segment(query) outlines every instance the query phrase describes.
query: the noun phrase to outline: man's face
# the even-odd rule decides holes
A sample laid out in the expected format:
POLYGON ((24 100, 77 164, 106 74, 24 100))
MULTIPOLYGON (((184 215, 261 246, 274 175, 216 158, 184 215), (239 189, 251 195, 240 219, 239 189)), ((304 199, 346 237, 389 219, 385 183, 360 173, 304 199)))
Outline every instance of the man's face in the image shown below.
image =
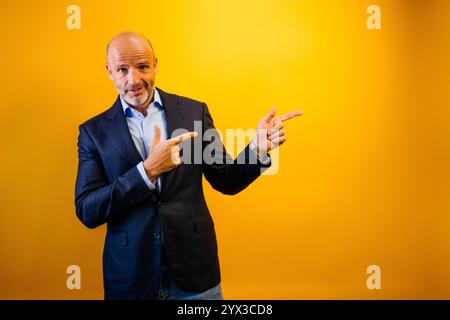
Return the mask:
POLYGON ((130 106, 137 107, 142 106, 152 98, 155 80, 155 76, 157 69, 157 60, 154 56, 153 50, 147 42, 143 39, 132 37, 134 38, 116 39, 111 42, 108 53, 108 61, 106 66, 110 78, 114 83, 120 95, 130 106))

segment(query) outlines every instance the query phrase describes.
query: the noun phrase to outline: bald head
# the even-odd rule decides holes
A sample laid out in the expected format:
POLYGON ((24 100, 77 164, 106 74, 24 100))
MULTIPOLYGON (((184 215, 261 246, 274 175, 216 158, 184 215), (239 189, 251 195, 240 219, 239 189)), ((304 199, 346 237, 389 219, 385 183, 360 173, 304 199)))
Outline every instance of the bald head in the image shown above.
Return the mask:
POLYGON ((126 49, 139 48, 146 50, 150 52, 153 57, 154 55, 153 47, 149 39, 142 35, 138 33, 129 31, 125 31, 120 33, 116 35, 108 42, 106 51, 107 57, 107 62, 109 58, 110 51, 116 53, 117 50, 122 50, 126 49))
POLYGON ((122 32, 113 37, 109 42, 107 48, 107 60, 106 67, 110 78, 114 83, 121 97, 131 106, 139 110, 145 110, 153 97, 155 77, 157 70, 157 61, 150 41, 144 36, 134 32, 122 32))

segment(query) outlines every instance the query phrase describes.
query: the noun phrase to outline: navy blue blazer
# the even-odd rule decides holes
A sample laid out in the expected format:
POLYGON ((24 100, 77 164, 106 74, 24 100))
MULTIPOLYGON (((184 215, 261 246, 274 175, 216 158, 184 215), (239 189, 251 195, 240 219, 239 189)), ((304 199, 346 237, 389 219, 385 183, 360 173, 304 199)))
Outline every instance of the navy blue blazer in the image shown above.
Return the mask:
POLYGON ((202 186, 203 174, 214 189, 229 195, 235 194, 244 189, 261 174, 261 169, 271 165, 263 165, 247 147, 233 161, 219 140, 222 152, 214 154, 215 159, 223 159, 222 163, 193 163, 195 143, 199 143, 203 150, 210 143, 202 138, 205 131, 214 128, 213 120, 205 103, 165 92, 158 88, 165 110, 169 138, 174 130, 181 128, 191 131, 198 130, 197 140, 182 148, 191 148, 192 164, 184 163, 162 175, 162 192, 150 191, 135 166, 143 160, 133 143, 119 97, 112 107, 79 126, 78 149, 79 162, 75 190, 76 215, 87 228, 94 228, 107 222, 107 230, 103 254, 103 278, 105 299, 152 299, 159 287, 162 249, 166 252, 169 275, 182 290, 189 292, 201 292, 209 289, 220 283, 220 272, 214 223, 205 201, 202 186), (198 125, 194 129, 194 120, 201 123, 201 133, 198 125), (164 237, 164 244, 161 243, 161 232, 164 237), (243 158, 247 160, 245 165, 240 162, 243 158), (231 159, 231 163, 227 163, 226 158, 231 159))

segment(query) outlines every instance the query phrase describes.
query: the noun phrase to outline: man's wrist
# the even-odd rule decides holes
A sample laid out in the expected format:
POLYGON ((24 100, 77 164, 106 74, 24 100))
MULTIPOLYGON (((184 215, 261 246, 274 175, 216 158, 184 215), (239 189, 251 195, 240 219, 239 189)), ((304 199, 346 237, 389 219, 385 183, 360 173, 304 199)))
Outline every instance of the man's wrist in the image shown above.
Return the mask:
POLYGON ((249 146, 251 150, 255 153, 259 161, 260 160, 262 162, 267 162, 268 158, 268 153, 261 150, 256 143, 252 140, 249 146))
POLYGON ((140 175, 147 186, 150 190, 154 190, 156 187, 156 180, 150 180, 144 168, 143 161, 136 166, 136 167, 140 175))
POLYGON ((146 173, 148 178, 152 181, 156 181, 155 180, 158 176, 159 175, 156 169, 151 167, 148 163, 146 159, 143 163, 143 165, 145 172, 146 173))

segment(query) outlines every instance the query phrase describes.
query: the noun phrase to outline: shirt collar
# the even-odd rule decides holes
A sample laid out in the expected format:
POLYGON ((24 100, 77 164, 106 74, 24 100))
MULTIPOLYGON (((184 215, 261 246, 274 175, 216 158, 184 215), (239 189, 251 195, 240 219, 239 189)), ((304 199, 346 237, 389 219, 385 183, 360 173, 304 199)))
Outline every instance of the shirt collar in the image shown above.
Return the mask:
MULTIPOLYGON (((154 89, 154 93, 153 100, 149 105, 147 109, 148 110, 153 105, 157 106, 155 107, 163 108, 162 100, 158 91, 155 87, 154 89)), ((126 117, 132 117, 132 112, 134 111, 122 97, 120 97, 121 102, 123 110, 124 113, 126 117)))

